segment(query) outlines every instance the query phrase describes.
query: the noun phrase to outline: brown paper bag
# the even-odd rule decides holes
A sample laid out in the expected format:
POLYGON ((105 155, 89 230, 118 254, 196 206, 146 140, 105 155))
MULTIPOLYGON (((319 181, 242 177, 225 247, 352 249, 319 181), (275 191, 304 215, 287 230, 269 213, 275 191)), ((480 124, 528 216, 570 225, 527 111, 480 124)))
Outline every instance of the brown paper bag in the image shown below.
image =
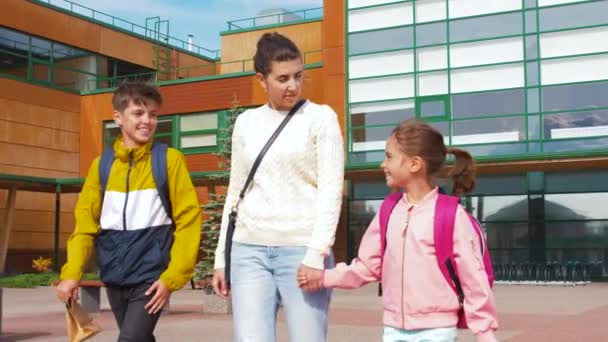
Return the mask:
POLYGON ((86 311, 82 308, 78 302, 70 298, 66 306, 67 310, 66 315, 69 342, 79 342, 84 341, 92 337, 102 330, 100 327, 86 311))

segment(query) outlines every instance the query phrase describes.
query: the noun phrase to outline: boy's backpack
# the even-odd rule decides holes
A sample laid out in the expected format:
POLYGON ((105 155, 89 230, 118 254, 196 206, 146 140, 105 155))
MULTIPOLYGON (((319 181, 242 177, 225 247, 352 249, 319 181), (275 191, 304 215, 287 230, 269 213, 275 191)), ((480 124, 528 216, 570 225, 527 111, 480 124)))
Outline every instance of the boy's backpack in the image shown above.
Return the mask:
MULTIPOLYGON (((153 143, 151 150, 151 164, 154 181, 163 207, 167 213, 168 217, 172 218, 172 208, 169 196, 169 191, 167 169, 167 151, 168 147, 166 144, 158 143, 153 143)), ((99 172, 102 195, 102 201, 104 196, 107 185, 110 172, 112 166, 115 158, 114 149, 112 148, 106 148, 101 155, 99 163, 99 172)))
MULTIPOLYGON (((463 329, 467 328, 463 305, 464 301, 464 293, 462 289, 454 257, 453 244, 454 226, 459 200, 457 197, 445 195, 440 193, 437 199, 434 217, 434 237, 436 257, 441 272, 448 283, 457 295, 460 306, 458 322, 457 327, 463 329)), ((395 192, 388 196, 381 205, 379 218, 380 222, 380 232, 382 256, 384 256, 386 248, 386 234, 388 227, 388 221, 392 211, 403 195, 401 192, 395 192)), ((471 214, 467 212, 469 218, 475 231, 480 238, 483 261, 488 282, 492 288, 494 280, 494 275, 485 237, 480 224, 471 214)))

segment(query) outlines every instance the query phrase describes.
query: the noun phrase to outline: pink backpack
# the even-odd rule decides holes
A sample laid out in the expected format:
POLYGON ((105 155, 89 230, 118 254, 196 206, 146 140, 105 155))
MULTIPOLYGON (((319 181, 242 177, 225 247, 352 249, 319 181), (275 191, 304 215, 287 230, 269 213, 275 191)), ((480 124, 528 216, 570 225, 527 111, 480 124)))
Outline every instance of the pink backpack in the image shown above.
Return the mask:
MULTIPOLYGON (((464 295, 458 275, 458 271, 454 259, 453 245, 454 223, 459 202, 459 198, 442 194, 438 194, 434 218, 434 231, 435 249, 438 266, 447 282, 457 295, 461 307, 458 314, 459 318, 457 327, 461 329, 466 329, 467 325, 463 309, 464 295)), ((382 257, 386 249, 386 234, 390 215, 395 206, 401 199, 403 194, 399 192, 395 192, 388 196, 383 202, 380 208, 380 232, 382 257)), ((483 260, 489 284, 493 287, 494 277, 490 256, 487 247, 487 243, 480 224, 468 211, 467 214, 481 242, 483 260)))

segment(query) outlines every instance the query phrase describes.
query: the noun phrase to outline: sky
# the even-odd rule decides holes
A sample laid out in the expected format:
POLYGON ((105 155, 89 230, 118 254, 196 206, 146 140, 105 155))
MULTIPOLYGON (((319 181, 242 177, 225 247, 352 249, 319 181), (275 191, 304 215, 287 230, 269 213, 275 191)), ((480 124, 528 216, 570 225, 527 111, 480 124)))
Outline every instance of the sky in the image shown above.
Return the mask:
MULTIPOLYGON (((228 29, 227 21, 257 17, 257 13, 263 10, 273 8, 283 8, 289 11, 294 11, 319 7, 323 5, 323 0, 70 0, 73 2, 145 27, 145 18, 150 17, 160 16, 162 20, 169 19, 169 35, 176 38, 186 41, 188 34, 194 34, 193 43, 199 46, 214 50, 220 48, 220 32, 228 29)), ((63 0, 51 0, 52 3, 65 1, 63 0)))

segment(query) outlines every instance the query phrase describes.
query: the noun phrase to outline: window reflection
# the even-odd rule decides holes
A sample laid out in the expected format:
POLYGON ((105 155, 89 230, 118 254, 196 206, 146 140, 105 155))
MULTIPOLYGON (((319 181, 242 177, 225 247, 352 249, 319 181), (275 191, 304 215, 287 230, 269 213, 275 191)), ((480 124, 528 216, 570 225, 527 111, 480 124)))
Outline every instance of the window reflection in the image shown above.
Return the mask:
POLYGON ((421 46, 438 44, 442 44, 447 42, 447 26, 446 22, 441 22, 432 24, 416 25, 416 47, 421 46))
POLYGON ((451 108, 454 118, 463 118, 481 116, 525 113, 524 102, 524 89, 516 89, 514 90, 509 90, 457 95, 452 95, 451 100, 451 108))
POLYGON ((567 110, 576 109, 604 107, 608 106, 608 82, 596 82, 589 83, 544 87, 542 88, 542 99, 543 111, 567 110))
POLYGON ((606 209, 606 204, 608 201, 608 193, 572 193, 568 194, 549 194, 545 195, 545 215, 548 220, 587 220, 608 219, 608 212, 606 209))
POLYGON ((409 26, 383 30, 350 34, 348 36, 349 42, 349 54, 355 54, 404 48, 408 48, 413 47, 413 27, 409 26))
POLYGON ((450 41, 455 42, 489 38, 513 35, 522 33, 522 14, 517 12, 481 17, 476 17, 467 19, 455 20, 450 22, 450 41))
POLYGON ((563 6, 548 8, 541 8, 539 11, 539 26, 541 31, 555 30, 560 29, 603 24, 608 23, 608 1, 597 1, 581 4, 575 4, 567 6, 563 6))

